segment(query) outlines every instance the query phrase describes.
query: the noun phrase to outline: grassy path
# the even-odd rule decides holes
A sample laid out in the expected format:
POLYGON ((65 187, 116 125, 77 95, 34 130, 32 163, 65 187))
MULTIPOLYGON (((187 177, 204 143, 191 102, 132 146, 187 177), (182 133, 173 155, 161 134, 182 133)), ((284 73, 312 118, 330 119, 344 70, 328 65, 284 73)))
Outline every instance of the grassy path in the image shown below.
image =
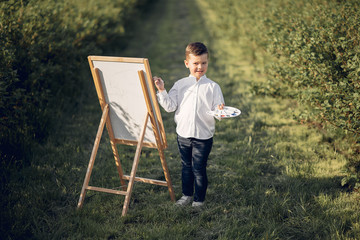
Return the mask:
MULTIPOLYGON (((134 28, 133 39, 125 49, 110 49, 108 55, 143 57, 149 58, 153 75, 162 76, 166 81, 166 89, 170 88, 175 81, 189 73, 183 64, 185 45, 192 41, 202 41, 209 46, 211 54, 208 76, 219 83, 222 87, 227 105, 240 108, 244 113, 238 118, 218 122, 214 146, 208 165, 209 185, 206 207, 200 212, 189 208, 179 209, 171 202, 166 188, 138 183, 135 185, 128 215, 120 218, 124 198, 120 196, 89 192, 82 211, 75 210, 99 121, 101 114, 90 73, 85 74, 89 79, 89 90, 79 100, 79 112, 65 117, 56 133, 42 146, 37 150, 32 171, 24 170, 19 178, 12 181, 20 191, 15 204, 11 204, 13 222, 11 231, 19 233, 13 238, 22 238, 33 235, 37 239, 249 239, 356 239, 360 234, 360 197, 358 193, 348 193, 340 187, 341 169, 345 161, 340 155, 333 151, 316 131, 299 126, 286 115, 286 109, 293 103, 254 96, 250 92, 251 81, 261 81, 261 77, 253 74, 250 65, 235 53, 232 45, 214 37, 211 27, 217 17, 215 11, 207 8, 206 1, 200 0, 196 4, 191 0, 177 1, 158 0, 134 28)), ((106 132, 101 141, 90 184, 106 187, 117 187, 119 183, 106 132)), ((172 114, 162 113, 169 144, 166 155, 177 198, 181 195, 180 177, 180 163, 175 140, 175 127, 172 114)), ((144 149, 137 175, 154 178, 163 178, 157 152, 144 149)), ((125 171, 130 169, 134 148, 119 146, 120 157, 125 171)))

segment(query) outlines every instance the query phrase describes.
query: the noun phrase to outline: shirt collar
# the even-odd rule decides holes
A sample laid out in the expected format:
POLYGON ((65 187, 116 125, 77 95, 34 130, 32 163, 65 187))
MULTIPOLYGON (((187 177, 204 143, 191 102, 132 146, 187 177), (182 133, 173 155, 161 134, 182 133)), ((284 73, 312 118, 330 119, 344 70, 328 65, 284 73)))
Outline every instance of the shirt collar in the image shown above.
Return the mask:
MULTIPOLYGON (((200 78, 197 82, 199 82, 201 80, 206 78, 206 75, 204 75, 201 77, 200 78)), ((190 78, 195 78, 195 82, 196 81, 196 77, 190 74, 189 77, 190 78)))

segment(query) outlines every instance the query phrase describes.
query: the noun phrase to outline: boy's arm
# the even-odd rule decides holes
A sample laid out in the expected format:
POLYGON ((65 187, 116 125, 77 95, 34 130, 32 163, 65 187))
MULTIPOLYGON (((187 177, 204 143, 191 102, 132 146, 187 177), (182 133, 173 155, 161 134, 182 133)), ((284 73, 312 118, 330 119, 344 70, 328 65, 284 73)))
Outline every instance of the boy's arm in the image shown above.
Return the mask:
POLYGON ((177 90, 175 86, 170 90, 169 95, 167 92, 164 86, 164 82, 161 78, 157 77, 153 77, 154 82, 156 87, 157 87, 158 91, 157 95, 159 104, 163 107, 165 111, 170 112, 172 112, 176 110, 177 108, 177 100, 176 102, 177 96, 177 90))
POLYGON ((215 88, 214 89, 214 98, 213 105, 212 109, 213 111, 217 109, 222 110, 225 104, 225 103, 222 92, 220 86, 216 84, 215 88))

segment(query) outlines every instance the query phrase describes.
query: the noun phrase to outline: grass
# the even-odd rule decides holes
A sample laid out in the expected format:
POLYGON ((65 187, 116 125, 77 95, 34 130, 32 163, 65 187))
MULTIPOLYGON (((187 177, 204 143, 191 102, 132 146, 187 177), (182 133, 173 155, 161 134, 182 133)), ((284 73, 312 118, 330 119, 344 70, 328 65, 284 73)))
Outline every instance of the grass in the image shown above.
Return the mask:
MULTIPOLYGON (((45 144, 38 146, 34 154, 31 167, 12 172, 9 177, 8 195, 4 195, 1 230, 6 239, 219 239, 360 239, 360 196, 358 192, 348 192, 339 185, 345 160, 342 155, 333 150, 317 131, 298 124, 289 117, 288 110, 294 103, 251 95, 251 82, 263 80, 239 54, 234 54, 234 48, 220 39, 212 38, 211 25, 216 19, 216 11, 206 8, 205 1, 197 1, 199 5, 189 1, 172 1, 158 0, 134 28, 133 39, 125 49, 110 48, 108 55, 149 57, 153 75, 162 76, 166 81, 166 89, 170 88, 175 80, 188 74, 183 64, 184 48, 189 41, 203 41, 210 47, 211 55, 208 77, 219 83, 224 93, 226 104, 242 109, 242 115, 235 119, 229 119, 218 122, 208 166, 209 186, 205 207, 201 212, 190 207, 178 208, 170 200, 167 188, 139 183, 135 184, 128 215, 121 218, 124 197, 89 191, 82 209, 77 212, 76 207, 100 118, 101 113, 90 73, 85 70, 84 77, 89 78, 89 87, 77 101, 79 106, 76 112, 65 113, 54 133, 45 144)), ((119 182, 107 134, 105 130, 98 152, 90 184, 96 186, 117 188, 119 182)), ((180 162, 176 142, 173 114, 162 113, 169 146, 165 153, 177 198, 181 196, 180 162)), ((137 174, 142 177, 163 178, 157 151, 144 149, 137 174)), ((125 172, 129 173, 135 148, 119 146, 120 157, 125 172)))

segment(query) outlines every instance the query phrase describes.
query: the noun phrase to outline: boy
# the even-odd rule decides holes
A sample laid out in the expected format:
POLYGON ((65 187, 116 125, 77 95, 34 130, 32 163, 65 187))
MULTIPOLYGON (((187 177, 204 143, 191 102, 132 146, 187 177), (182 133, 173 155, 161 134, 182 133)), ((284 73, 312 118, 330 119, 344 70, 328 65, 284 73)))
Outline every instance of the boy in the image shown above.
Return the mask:
POLYGON ((157 94, 159 103, 167 112, 171 112, 175 111, 175 117, 178 148, 181 156, 182 164, 182 190, 183 196, 175 203, 178 205, 186 205, 190 204, 193 196, 192 206, 199 207, 203 205, 205 198, 208 182, 206 170, 208 157, 212 147, 215 128, 215 122, 214 118, 205 112, 217 109, 215 108, 223 109, 224 101, 222 93, 219 85, 206 77, 205 73, 207 72, 209 56, 208 50, 204 44, 199 42, 189 43, 186 49, 186 59, 184 60, 185 66, 190 70, 190 75, 177 81, 168 93, 164 87, 164 81, 158 77, 154 77, 153 79, 158 90, 157 94))

